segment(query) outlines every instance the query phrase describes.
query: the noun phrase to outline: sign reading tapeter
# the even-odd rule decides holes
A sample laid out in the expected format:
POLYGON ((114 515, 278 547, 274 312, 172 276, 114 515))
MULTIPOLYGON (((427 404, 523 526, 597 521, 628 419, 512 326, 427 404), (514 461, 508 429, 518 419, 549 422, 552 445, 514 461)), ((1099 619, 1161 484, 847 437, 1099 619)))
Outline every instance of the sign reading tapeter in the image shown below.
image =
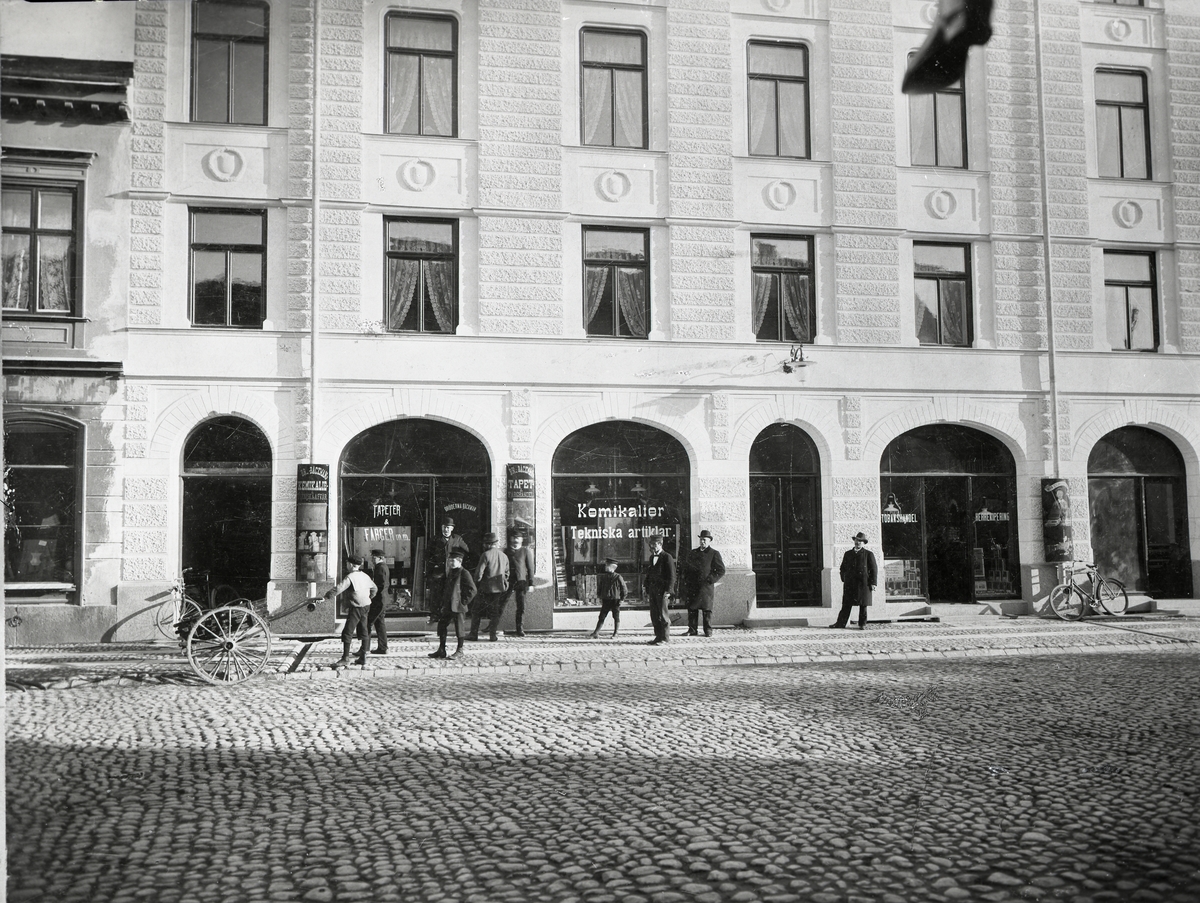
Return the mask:
POLYGON ((536 539, 535 496, 536 484, 535 471, 532 464, 516 463, 509 463, 506 468, 507 508, 507 526, 509 530, 520 533, 526 546, 533 547, 536 539))

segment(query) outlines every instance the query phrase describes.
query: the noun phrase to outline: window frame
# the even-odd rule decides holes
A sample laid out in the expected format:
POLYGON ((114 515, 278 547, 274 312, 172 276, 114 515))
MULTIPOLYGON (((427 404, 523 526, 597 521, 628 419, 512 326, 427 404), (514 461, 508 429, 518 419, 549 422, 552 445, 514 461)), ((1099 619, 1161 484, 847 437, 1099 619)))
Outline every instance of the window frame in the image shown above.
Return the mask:
POLYGON ((584 330, 587 338, 608 338, 641 341, 648 340, 653 327, 653 313, 651 257, 651 230, 647 228, 603 225, 582 225, 581 230, 581 280, 583 300, 584 330), (646 289, 645 311, 646 325, 646 336, 621 334, 620 328, 622 320, 612 270, 622 266, 628 269, 637 268, 643 270, 646 289), (604 266, 610 269, 608 284, 613 286, 613 333, 592 332, 586 318, 587 292, 587 274, 589 266, 604 266), (589 260, 587 253, 587 236, 588 232, 609 232, 642 235, 645 258, 644 264, 602 259, 589 260))
POLYGON ((265 0, 192 0, 190 7, 191 21, 190 62, 189 121, 209 125, 238 125, 256 127, 265 127, 269 125, 270 63, 270 3, 265 0), (226 100, 226 118, 222 120, 210 120, 198 119, 199 82, 197 69, 198 61, 198 42, 202 39, 213 41, 225 41, 230 48, 237 43, 260 44, 263 48, 262 85, 262 122, 246 122, 234 121, 236 85, 234 75, 233 53, 229 53, 229 65, 228 94, 226 100), (198 31, 196 10, 199 5, 249 6, 260 7, 264 12, 262 38, 252 36, 232 35, 198 31))
MULTIPOLYGON (((750 233, 751 288, 752 310, 754 293, 754 276, 759 273, 782 275, 786 273, 801 274, 808 279, 808 323, 811 335, 805 338, 785 339, 785 329, 788 325, 782 303, 778 304, 777 315, 780 339, 763 338, 755 331, 755 342, 775 342, 787 344, 812 344, 818 335, 816 285, 815 236, 810 234, 794 235, 775 233, 750 233), (802 241, 808 244, 808 268, 763 265, 754 265, 754 242, 758 240, 771 240, 802 241)), ((782 294, 782 280, 778 283, 782 294)))
MULTIPOLYGON (((1125 304, 1123 330, 1125 341, 1124 348, 1112 349, 1139 353, 1157 353, 1161 347, 1159 303, 1159 294, 1157 288, 1157 253, 1150 251, 1131 251, 1112 249, 1104 249, 1103 253, 1106 270, 1104 278, 1106 309, 1108 288, 1123 288, 1125 304), (1153 348, 1131 348, 1131 336, 1129 288, 1147 288, 1150 292, 1150 303, 1152 315, 1153 348), (1138 257, 1146 259, 1149 265, 1149 279, 1145 281, 1110 279, 1107 274, 1107 260, 1109 255, 1129 257, 1138 257)), ((1106 312, 1110 319, 1110 336, 1112 312, 1110 308, 1106 312)))
POLYGON ((426 336, 447 335, 452 336, 457 334, 457 329, 461 322, 461 253, 459 219, 396 215, 383 217, 383 282, 384 296, 383 301, 384 327, 389 334, 426 336), (452 328, 448 330, 425 328, 424 275, 418 269, 418 281, 415 287, 418 302, 418 329, 401 329, 389 322, 389 301, 391 293, 390 261, 395 259, 421 260, 451 260, 453 264, 452 271, 454 275, 454 312, 452 328), (434 225, 450 225, 454 249, 450 255, 389 250, 388 226, 394 222, 422 223, 434 225))
POLYGON ((208 206, 189 206, 188 303, 189 324, 191 328, 212 329, 262 330, 267 317, 267 258, 269 218, 267 208, 214 207, 208 206), (221 324, 197 323, 195 319, 195 255, 197 251, 219 251, 225 253, 226 295, 225 322, 221 324), (232 325, 232 297, 233 287, 231 255, 237 252, 247 253, 258 252, 261 257, 261 318, 257 325, 232 325), (195 238, 196 214, 242 215, 247 216, 255 215, 261 218, 263 239, 261 245, 205 242, 197 242, 195 238))
POLYGON ((1150 83, 1147 73, 1142 70, 1108 66, 1097 66, 1093 72, 1093 86, 1095 109, 1097 153, 1096 160, 1098 178, 1138 181, 1153 181, 1152 143, 1150 113, 1150 83), (1126 110, 1140 110, 1144 137, 1142 150, 1146 176, 1126 176, 1127 162, 1123 124, 1126 110), (1102 155, 1100 145, 1100 133, 1099 116, 1101 107, 1112 107, 1118 109, 1117 136, 1120 142, 1117 156, 1119 175, 1105 174, 1102 170, 1102 155), (1102 74, 1134 76, 1140 79, 1142 86, 1142 102, 1138 104, 1121 101, 1101 100, 1096 89, 1096 77, 1102 74))
POLYGON ((626 29, 602 26, 586 26, 579 29, 578 40, 579 64, 579 142, 581 147, 619 148, 649 150, 650 127, 649 92, 649 41, 647 33, 639 29, 626 29), (616 115, 615 88, 611 73, 617 71, 636 71, 641 73, 641 143, 637 145, 619 145, 615 143, 615 119, 616 115), (596 144, 586 143, 585 72, 590 68, 610 71, 609 88, 610 112, 613 140, 611 144, 596 144), (641 62, 639 66, 625 65, 614 63, 589 63, 585 58, 585 38, 586 34, 605 34, 638 37, 641 43, 641 62))
MULTIPOLYGON (((73 537, 73 547, 71 561, 72 581, 5 581, 6 602, 26 604, 68 603, 77 604, 81 596, 84 550, 84 523, 86 428, 84 423, 43 412, 18 410, 7 414, 2 420, 6 437, 12 424, 36 424, 70 434, 73 442, 72 459, 70 465, 35 465, 10 463, 12 456, 6 451, 4 455, 6 472, 12 468, 67 469, 72 470, 74 496, 72 503, 74 510, 69 526, 73 537)), ((6 510, 5 523, 11 523, 11 516, 6 510)), ((5 536, 7 561, 7 531, 5 536)))
POLYGON ((383 133, 390 135, 399 135, 409 138, 457 138, 459 134, 459 81, 460 31, 458 19, 451 15, 442 15, 420 11, 392 10, 385 16, 383 28, 383 60, 384 64, 383 83, 383 133), (418 95, 417 99, 418 129, 416 133, 391 131, 391 69, 390 62, 393 54, 417 56, 418 60, 418 95), (433 57, 451 60, 451 127, 449 135, 426 134, 423 130, 425 87, 425 57, 433 57), (434 50, 413 50, 405 48, 391 48, 389 39, 390 23, 395 19, 421 19, 430 21, 447 22, 451 25, 453 50, 449 52, 434 50))
MULTIPOLYGON (((969 168, 969 147, 966 78, 965 74, 953 85, 925 94, 908 97, 909 165, 916 166, 965 170, 969 168), (961 164, 943 163, 941 159, 940 122, 938 99, 944 96, 957 97, 959 119, 961 164), (914 142, 916 133, 913 118, 913 102, 922 102, 927 97, 932 99, 932 140, 934 163, 916 161, 914 142)), ((916 55, 915 51, 908 54, 909 64, 916 55)))
POLYGON ((3 186, 4 190, 29 188, 31 192, 31 225, 28 229, 17 227, 3 227, 4 235, 21 234, 30 236, 30 260, 33 267, 40 269, 40 256, 37 251, 38 236, 42 234, 57 236, 68 234, 65 230, 49 230, 33 226, 33 217, 38 211, 38 205, 32 201, 32 197, 42 190, 71 192, 73 206, 69 256, 72 271, 71 278, 67 282, 68 296, 68 310, 43 310, 38 307, 41 291, 39 274, 32 271, 29 276, 29 308, 7 307, 0 297, 0 308, 5 319, 80 319, 82 309, 84 252, 86 243, 82 238, 85 224, 85 185, 81 179, 4 177, 3 186))
POLYGON ((812 91, 809 47, 805 42, 752 38, 746 41, 746 106, 747 128, 747 152, 749 156, 765 159, 789 159, 812 160, 812 91), (804 93, 805 149, 803 156, 779 153, 780 130, 778 85, 781 82, 802 84, 804 93), (755 153, 753 149, 753 109, 750 85, 753 80, 770 81, 776 84, 774 116, 775 120, 776 152, 772 154, 755 153), (799 50, 803 53, 804 75, 800 77, 754 73, 751 62, 751 48, 755 45, 799 50))
POLYGON ((913 241, 914 316, 918 300, 915 287, 917 280, 922 279, 936 281, 938 299, 937 321, 938 342, 925 342, 920 340, 920 322, 915 323, 917 339, 921 347, 970 348, 974 346, 974 303, 972 261, 972 247, 970 243, 922 241, 913 241), (964 272, 958 273, 919 272, 916 257, 917 247, 940 247, 962 249, 964 259, 964 272), (950 282, 961 282, 963 286, 963 342, 951 343, 944 340, 945 307, 943 285, 950 282))

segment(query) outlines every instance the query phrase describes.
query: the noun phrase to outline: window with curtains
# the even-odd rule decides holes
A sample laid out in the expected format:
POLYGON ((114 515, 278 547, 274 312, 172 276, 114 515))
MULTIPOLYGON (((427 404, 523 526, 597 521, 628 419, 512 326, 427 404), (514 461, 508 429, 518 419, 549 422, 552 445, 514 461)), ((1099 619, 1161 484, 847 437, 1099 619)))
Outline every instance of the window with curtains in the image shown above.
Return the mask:
MULTIPOLYGON (((966 107, 963 80, 959 79, 949 86, 930 93, 909 95, 910 125, 910 164, 916 166, 930 166, 950 168, 965 168, 967 164, 966 139, 966 107)), ((909 54, 910 63, 915 54, 909 54)))
POLYGON ((913 243, 917 338, 922 345, 971 346, 972 332, 969 257, 969 246, 947 244, 913 243))
POLYGON ((457 135, 457 23, 453 18, 428 16, 396 12, 388 14, 386 28, 386 131, 392 134, 450 137, 457 135))
POLYGON ((80 236, 79 192, 75 185, 6 179, 0 200, 0 224, 2 228, 2 274, 3 308, 6 312, 17 312, 52 316, 67 316, 77 313, 80 236))
POLYGON ((816 333, 816 308, 812 285, 813 275, 812 252, 813 245, 811 237, 751 235, 752 294, 752 319, 756 337, 758 341, 812 342, 816 333))
POLYGON ((394 218, 385 218, 386 320, 388 331, 454 334, 458 321, 458 237, 456 221, 394 218))
POLYGON ((269 4, 250 0, 197 0, 193 3, 192 36, 192 120, 198 122, 256 125, 265 125, 267 113, 267 68, 269 13, 269 4))
POLYGON ((801 158, 810 158, 807 50, 805 46, 757 41, 748 43, 747 77, 748 81, 749 151, 750 155, 801 158))
POLYGON ((1099 69, 1095 74, 1098 170, 1100 177, 1150 180, 1149 112, 1145 75, 1137 72, 1099 69))
POLYGON ((589 29, 581 30, 581 144, 593 146, 647 148, 647 73, 646 36, 640 32, 589 29))
POLYGON ((588 336, 643 338, 648 337, 650 322, 649 268, 649 231, 598 227, 583 227, 584 280, 584 320, 588 336))
POLYGON ((266 211, 191 208, 191 322, 197 326, 261 328, 265 317, 265 283, 266 211))
POLYGON ((1158 348, 1158 331, 1154 255, 1149 253, 1104 251, 1105 290, 1108 318, 1108 328, 1111 347, 1116 349, 1152 351, 1158 348))

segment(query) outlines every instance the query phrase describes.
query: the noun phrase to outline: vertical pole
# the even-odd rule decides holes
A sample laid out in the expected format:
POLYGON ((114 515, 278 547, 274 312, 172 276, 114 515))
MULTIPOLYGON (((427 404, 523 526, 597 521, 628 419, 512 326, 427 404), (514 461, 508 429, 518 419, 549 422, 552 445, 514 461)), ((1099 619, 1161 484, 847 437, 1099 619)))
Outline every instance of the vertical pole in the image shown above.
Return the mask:
POLYGON ((312 157, 311 187, 312 199, 310 333, 309 437, 308 463, 316 463, 315 450, 317 439, 318 409, 318 348, 320 237, 319 227, 320 219, 319 162, 320 131, 319 88, 321 72, 320 39, 319 33, 321 0, 313 0, 312 46, 313 50, 312 157))

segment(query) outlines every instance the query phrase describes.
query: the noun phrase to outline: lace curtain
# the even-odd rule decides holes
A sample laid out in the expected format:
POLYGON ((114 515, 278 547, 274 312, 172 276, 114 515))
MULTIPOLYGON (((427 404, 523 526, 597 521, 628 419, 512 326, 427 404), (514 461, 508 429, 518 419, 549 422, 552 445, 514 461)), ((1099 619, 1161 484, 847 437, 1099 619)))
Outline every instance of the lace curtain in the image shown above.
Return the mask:
POLYGON ((418 89, 418 57, 394 53, 389 55, 388 105, 389 109, 388 129, 390 133, 417 134, 417 126, 414 107, 417 99, 418 89))
POLYGON ((753 288, 752 309, 753 329, 756 335, 761 330, 769 304, 774 278, 771 274, 754 273, 753 278, 753 288))
POLYGON ((391 294, 388 300, 388 328, 394 330, 402 328, 413 302, 420 268, 420 260, 394 259, 389 261, 391 294))
POLYGON ((608 267, 587 267, 585 273, 585 322, 589 327, 603 299, 608 280, 608 267))
POLYGON ((797 341, 811 341, 809 325, 809 286, 807 277, 791 274, 786 274, 781 277, 782 289, 782 303, 785 317, 797 341))
POLYGON ((620 309, 633 335, 639 337, 647 336, 646 295, 645 273, 640 270, 617 269, 617 292, 620 309))
POLYGON ((425 72, 424 87, 426 116, 423 130, 425 135, 448 136, 453 135, 452 61, 438 58, 425 58, 425 72))
POLYGON ((454 331, 455 303, 453 273, 453 262, 442 260, 422 260, 421 269, 427 294, 434 312, 440 331, 449 333, 454 331))
POLYGON ((584 70, 583 85, 583 130, 582 143, 586 145, 611 145, 611 135, 609 131, 611 123, 611 100, 609 96, 610 82, 610 70, 589 68, 584 70))
POLYGON ((775 107, 774 82, 760 79, 752 79, 750 83, 750 153, 758 155, 775 155, 776 151, 774 121, 775 107))
POLYGON ((642 88, 642 72, 615 71, 613 88, 615 113, 612 145, 626 147, 641 147, 643 143, 642 88))

